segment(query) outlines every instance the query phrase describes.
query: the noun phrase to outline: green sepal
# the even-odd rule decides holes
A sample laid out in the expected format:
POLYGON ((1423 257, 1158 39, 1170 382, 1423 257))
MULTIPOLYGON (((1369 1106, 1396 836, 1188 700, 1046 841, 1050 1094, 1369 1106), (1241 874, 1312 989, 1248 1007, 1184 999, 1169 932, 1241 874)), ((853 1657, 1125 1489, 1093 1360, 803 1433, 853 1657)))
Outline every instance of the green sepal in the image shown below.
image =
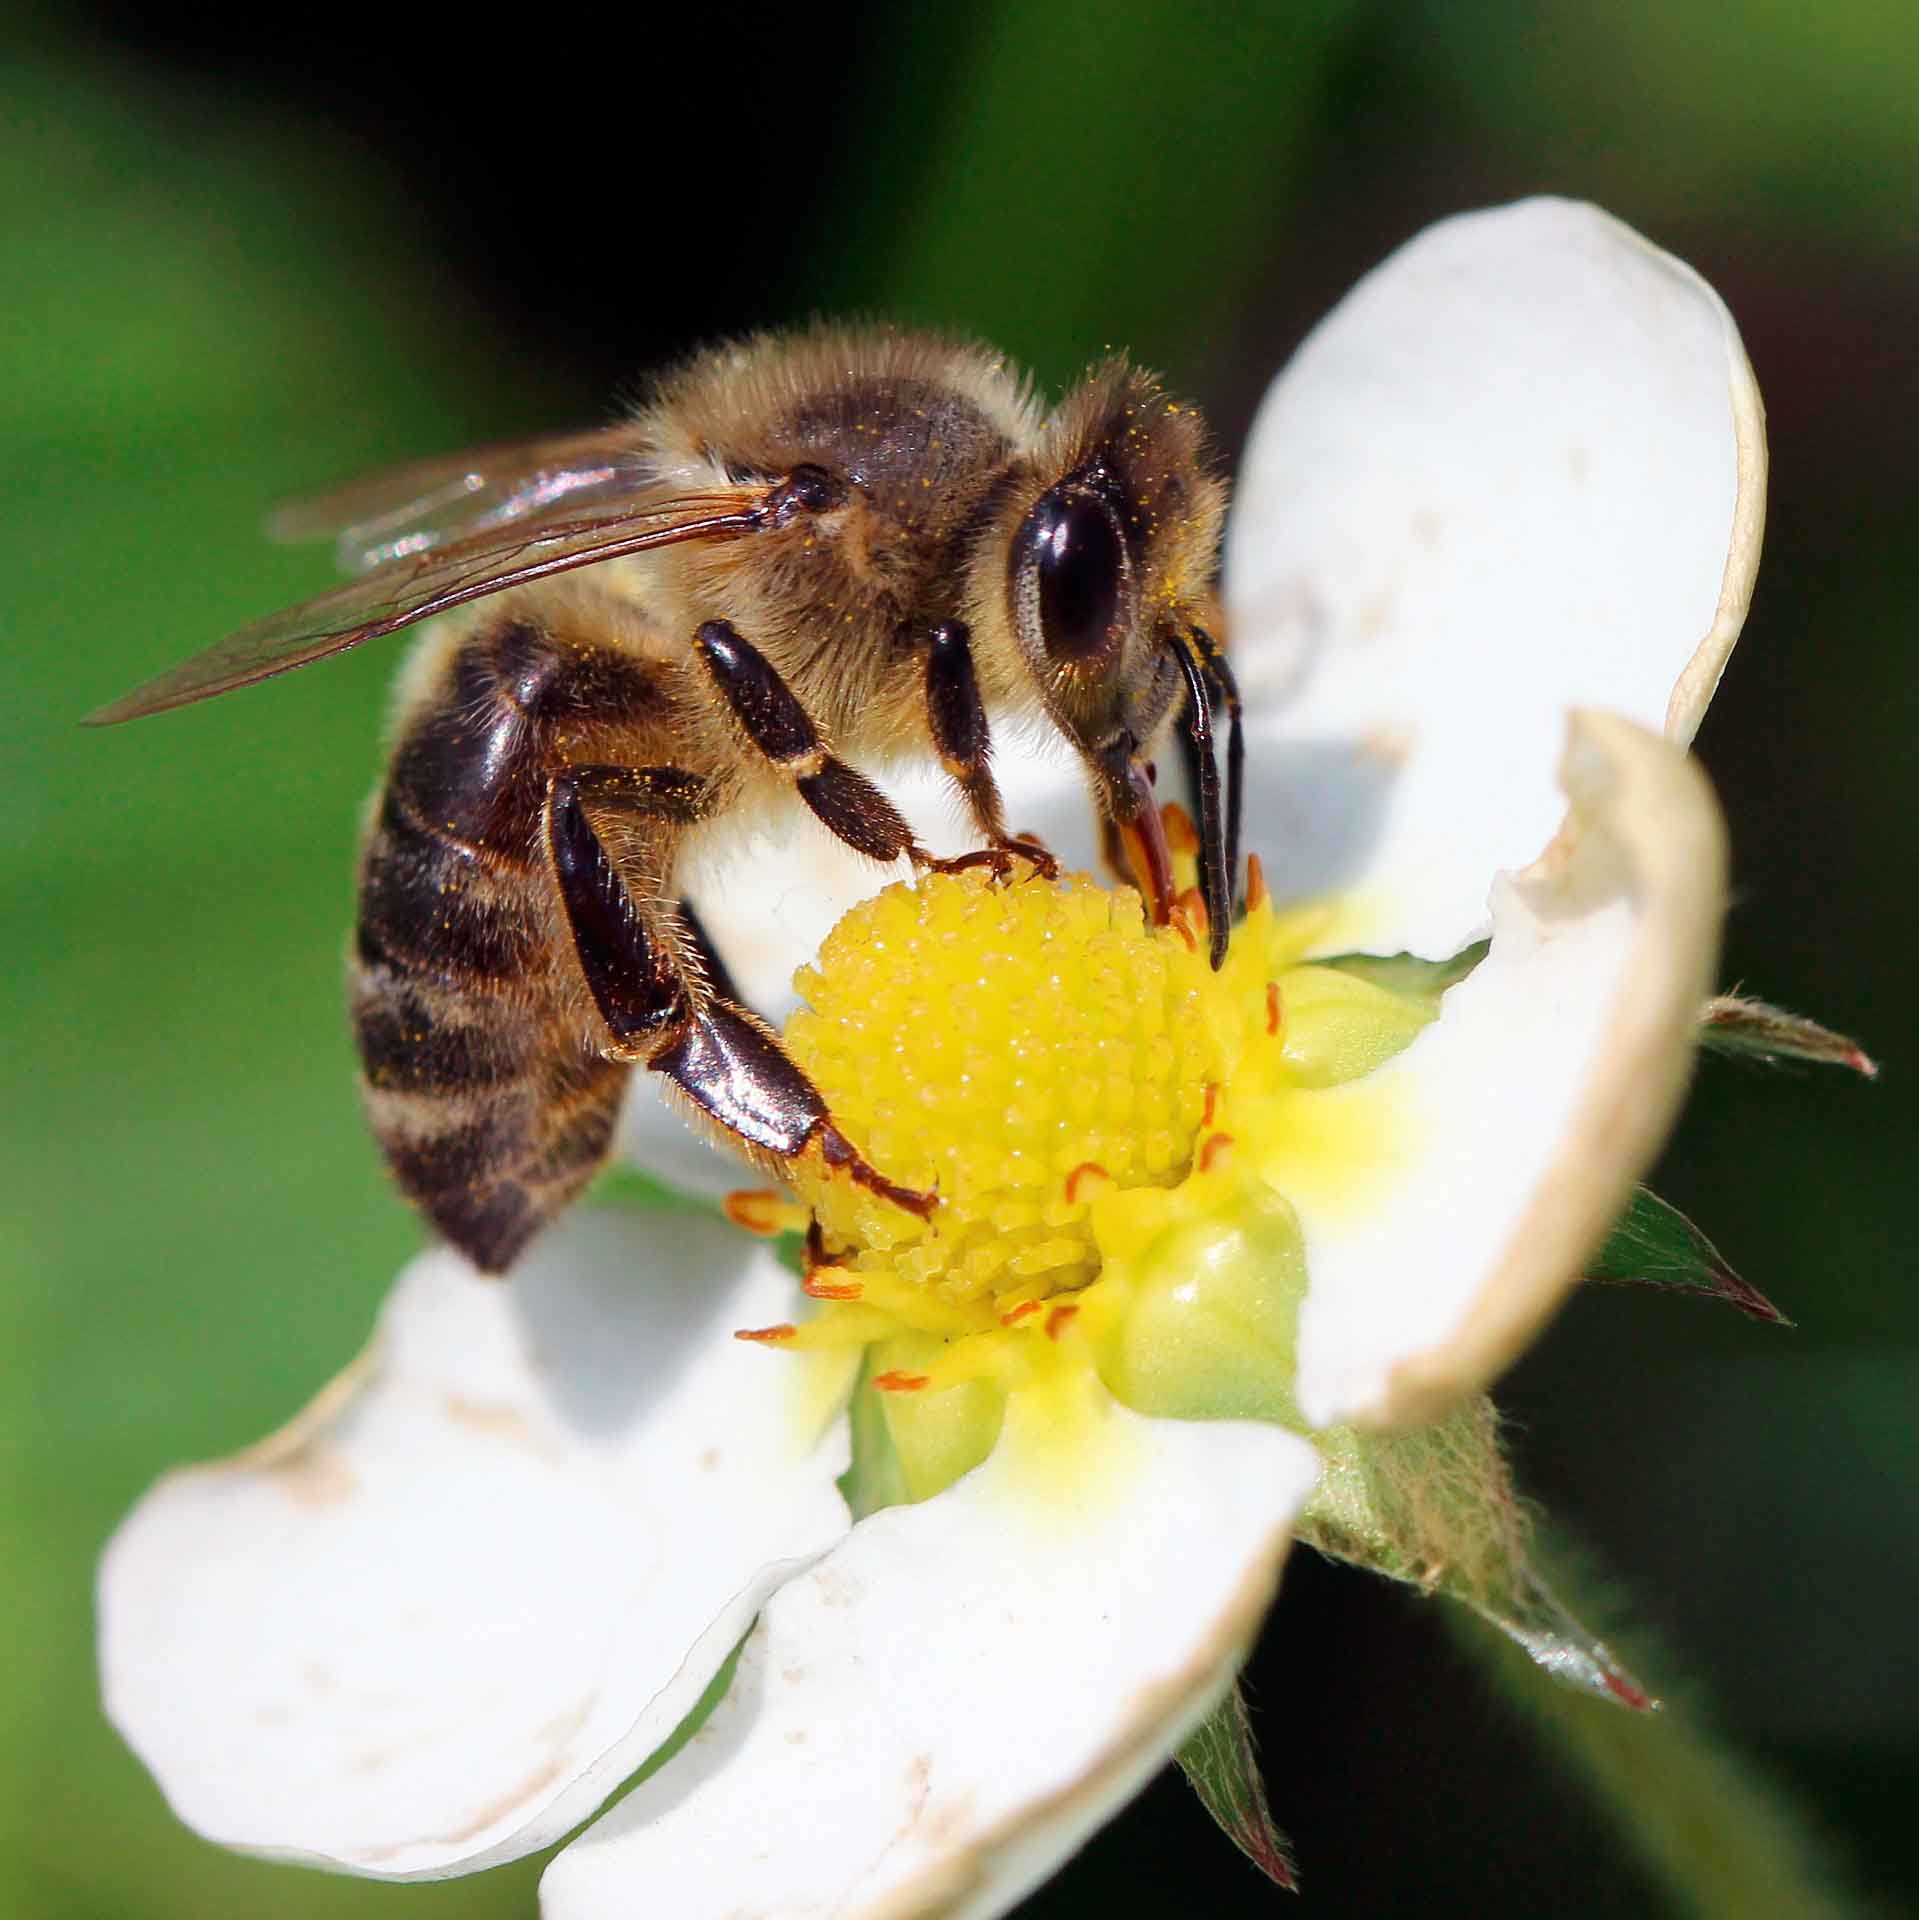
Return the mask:
POLYGON ((1529 1562, 1530 1518, 1514 1492, 1499 1441, 1497 1413, 1482 1395, 1433 1426, 1384 1436, 1337 1426, 1314 1435, 1325 1469, 1296 1534, 1316 1550, 1419 1590, 1461 1602, 1518 1644, 1543 1671, 1579 1692, 1639 1711, 1658 1705, 1609 1649, 1559 1602, 1529 1562))
POLYGON ((1757 1320, 1778 1325, 1791 1325, 1786 1316, 1732 1269, 1710 1240, 1684 1214, 1643 1187, 1636 1190, 1625 1213, 1586 1268, 1588 1281, 1649 1286, 1725 1301, 1757 1320))
POLYGON ((1843 1067, 1869 1079, 1877 1079, 1879 1066, 1855 1041, 1816 1022, 1757 999, 1724 994, 1708 1001, 1701 1015, 1700 1043, 1711 1051, 1776 1065, 1792 1062, 1843 1067))
POLYGON ((863 1355, 859 1376, 848 1405, 851 1452, 850 1465, 836 1482, 856 1522, 887 1507, 910 1503, 903 1465, 893 1441, 877 1390, 869 1382, 876 1369, 873 1348, 863 1355))
POLYGON ((1246 1858, 1280 1889, 1297 1892, 1298 1874, 1287 1841, 1273 1822, 1258 1762, 1246 1702, 1237 1682, 1177 1752, 1175 1759, 1209 1815, 1246 1858))
POLYGON ((1312 964, 1332 967, 1354 975, 1388 991, 1436 1008, 1445 992, 1471 974, 1490 949, 1490 942, 1481 940, 1445 961, 1429 961, 1408 953, 1385 956, 1348 953, 1316 960, 1312 964))

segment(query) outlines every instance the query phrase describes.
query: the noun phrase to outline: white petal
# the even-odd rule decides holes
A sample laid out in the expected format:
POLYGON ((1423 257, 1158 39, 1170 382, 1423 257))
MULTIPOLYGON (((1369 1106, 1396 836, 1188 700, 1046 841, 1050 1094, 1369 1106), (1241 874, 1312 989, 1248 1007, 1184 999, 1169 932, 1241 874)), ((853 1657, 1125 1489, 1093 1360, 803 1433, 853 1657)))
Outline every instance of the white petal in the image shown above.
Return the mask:
POLYGON ((107 1709, 189 1825, 225 1844, 391 1878, 433 1877, 537 1850, 576 1824, 674 1728, 777 1584, 843 1536, 848 1516, 832 1481, 845 1464, 844 1434, 791 1360, 733 1341, 733 1330, 789 1316, 797 1290, 776 1261, 723 1224, 689 1216, 580 1214, 542 1238, 509 1284, 483 1278, 444 1250, 418 1258, 395 1285, 368 1353, 287 1430, 235 1459, 170 1475, 129 1516, 106 1553, 99 1586, 107 1709))
POLYGON ((1582 712, 1573 719, 1560 777, 1572 804, 1566 831, 1534 867, 1496 887, 1493 947, 1475 972, 1446 996, 1440 1016, 1404 1053, 1368 1079, 1317 1097, 1334 1121, 1343 1102, 1353 1138, 1385 1146, 1390 1164, 1376 1180, 1353 1184, 1306 1161, 1275 1174, 1302 1214, 1311 1287, 1300 1320, 1298 1400, 1311 1424, 1401 1425, 1428 1420, 1486 1383, 1521 1350, 1570 1287, 1662 1142, 1691 1073, 1697 1016, 1709 988, 1725 901, 1726 853, 1718 807, 1696 763, 1660 738, 1615 717, 1582 712))
POLYGON ((541 1889, 546 1920, 617 1920, 649 1912, 687 1920, 868 1920, 1003 1914, 1138 1790, 1224 1690, 1269 1601, 1292 1525, 1318 1470, 1306 1444, 1269 1426, 1144 1421, 1106 1402, 1096 1453, 1125 1460, 1110 1477, 1077 1451, 1072 1485, 1035 1484, 1017 1397, 1001 1447, 985 1465, 925 1506, 892 1509, 862 1524, 839 1551, 781 1591, 746 1647, 732 1690, 690 1745, 553 1862, 541 1889))
MULTIPOLYGON (((906 862, 885 868, 850 851, 795 802, 756 824, 722 821, 690 848, 682 881, 748 1004, 781 1026, 796 1004, 792 974, 812 958, 837 920, 857 902, 910 873, 906 862)), ((1068 866, 1092 867, 1097 859, 1097 819, 1082 770, 1056 742, 1004 726, 997 732, 994 765, 1011 830, 1037 832, 1068 866)), ((764 1184, 765 1175, 728 1150, 723 1139, 700 1130, 666 1094, 655 1076, 635 1074, 621 1122, 619 1153, 682 1191, 719 1195, 744 1185, 764 1184)), ((939 855, 960 853, 978 842, 956 803, 952 783, 934 765, 905 761, 875 772, 888 795, 903 811, 923 844, 939 855)))
POLYGON ((1733 321, 1696 273, 1591 206, 1537 199, 1428 228, 1363 281, 1311 336, 1268 394, 1253 430, 1229 536, 1226 587, 1236 669, 1253 714, 1248 833, 1280 898, 1358 887, 1335 944, 1445 958, 1487 931, 1489 876, 1532 860, 1560 822, 1552 775, 1571 707, 1603 707, 1689 743, 1739 631, 1752 590, 1764 513, 1766 455, 1759 397, 1733 321))

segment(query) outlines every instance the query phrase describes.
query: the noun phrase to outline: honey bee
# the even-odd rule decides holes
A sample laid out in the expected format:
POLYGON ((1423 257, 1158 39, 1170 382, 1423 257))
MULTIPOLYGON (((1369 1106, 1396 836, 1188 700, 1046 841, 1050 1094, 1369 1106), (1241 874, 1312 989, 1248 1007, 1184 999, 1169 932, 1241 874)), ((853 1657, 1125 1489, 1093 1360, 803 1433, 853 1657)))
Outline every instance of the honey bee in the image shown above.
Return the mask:
POLYGON ((676 856, 693 826, 798 799, 839 840, 876 862, 1054 870, 1041 843, 1009 832, 993 773, 987 711, 1048 721, 1082 758, 1109 852, 1164 922, 1175 903, 1148 755, 1178 712, 1195 770, 1204 904, 1218 966, 1232 910, 1242 764, 1238 695, 1215 631, 1213 580, 1226 491, 1206 465, 1200 420, 1122 358, 1098 367, 1048 415, 1001 357, 978 346, 900 330, 821 327, 718 346, 671 373, 634 417, 605 429, 458 454, 314 496, 277 517, 283 537, 334 535, 352 582, 242 631, 90 716, 108 724, 199 701, 443 615, 404 674, 390 765, 364 840, 349 985, 370 1124, 400 1184, 446 1238, 482 1270, 500 1272, 603 1162, 632 1069, 656 1073, 693 1117, 773 1173, 807 1151, 905 1208, 927 1215, 936 1196, 895 1184, 862 1157, 767 1023, 743 1005, 676 880, 676 856), (960 793, 982 845, 956 859, 934 859, 857 759, 929 747, 960 793), (1225 804, 1212 735, 1220 706, 1231 716, 1225 804))

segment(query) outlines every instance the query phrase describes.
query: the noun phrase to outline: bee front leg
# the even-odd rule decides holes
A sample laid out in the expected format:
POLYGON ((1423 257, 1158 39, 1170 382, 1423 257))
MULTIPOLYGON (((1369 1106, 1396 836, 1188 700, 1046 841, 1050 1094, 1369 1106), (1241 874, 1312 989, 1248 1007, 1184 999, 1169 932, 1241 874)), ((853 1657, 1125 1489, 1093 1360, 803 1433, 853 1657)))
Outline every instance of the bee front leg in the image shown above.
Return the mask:
POLYGON ((835 1123, 824 1098, 764 1021, 722 994, 701 965, 698 936, 667 891, 673 843, 707 809, 707 783, 678 769, 591 766, 566 769, 551 778, 546 816, 547 847, 585 985, 607 1031, 606 1054, 659 1073, 704 1117, 735 1137, 755 1159, 776 1169, 816 1145, 828 1165, 923 1218, 935 1205, 934 1195, 889 1182, 863 1158, 835 1123))
POLYGON ((925 697, 929 731, 944 768, 959 789, 987 846, 979 851, 931 864, 947 872, 985 864, 1003 879, 1016 859, 1029 861, 1039 877, 1050 880, 1058 876, 1058 861, 1031 835, 1008 835, 1004 820, 1002 800, 990 767, 990 732, 974 665, 968 628, 961 622, 946 620, 933 628, 927 642, 925 697))

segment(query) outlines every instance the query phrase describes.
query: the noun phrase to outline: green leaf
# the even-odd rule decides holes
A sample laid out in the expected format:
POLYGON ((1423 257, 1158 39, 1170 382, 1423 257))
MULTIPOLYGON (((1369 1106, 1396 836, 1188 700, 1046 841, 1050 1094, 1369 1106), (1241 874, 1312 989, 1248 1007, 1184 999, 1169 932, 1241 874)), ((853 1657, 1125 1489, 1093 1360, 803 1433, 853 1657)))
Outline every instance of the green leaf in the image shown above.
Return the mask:
POLYGON ((1702 1014, 1700 1044, 1714 1051, 1776 1065, 1788 1062, 1840 1066, 1873 1080, 1878 1076, 1879 1066, 1855 1041, 1813 1021, 1760 1000, 1724 994, 1709 1001, 1702 1014))
POLYGON ((1792 1324, 1784 1314, 1732 1269, 1713 1244, 1685 1215, 1643 1187, 1636 1190, 1626 1212, 1588 1266, 1586 1277, 1592 1281, 1650 1286, 1723 1300, 1756 1319, 1781 1326, 1792 1324))
POLYGON ((1257 1760, 1248 1711, 1241 1688, 1237 1683, 1179 1750, 1175 1759, 1209 1814, 1238 1849, 1275 1885, 1287 1891, 1298 1891, 1297 1871, 1286 1841, 1273 1822, 1257 1760))
POLYGON ((1350 973, 1390 992, 1436 1007, 1444 993, 1469 975, 1489 951, 1490 941, 1479 941, 1446 961, 1428 961, 1408 953, 1386 956, 1347 953, 1314 962, 1350 973))

